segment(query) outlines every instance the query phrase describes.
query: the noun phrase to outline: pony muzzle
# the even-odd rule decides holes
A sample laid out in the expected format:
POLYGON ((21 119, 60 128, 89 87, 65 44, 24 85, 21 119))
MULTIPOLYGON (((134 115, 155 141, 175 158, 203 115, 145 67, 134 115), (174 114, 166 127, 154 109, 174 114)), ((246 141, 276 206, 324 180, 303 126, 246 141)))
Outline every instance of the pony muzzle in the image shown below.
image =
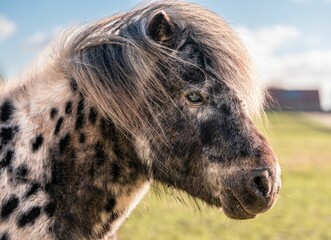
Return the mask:
POLYGON ((280 169, 278 165, 274 168, 259 168, 248 170, 242 170, 238 171, 227 178, 225 184, 225 190, 222 194, 222 204, 224 213, 229 217, 235 219, 246 219, 253 218, 257 215, 270 209, 275 203, 281 188, 280 169))

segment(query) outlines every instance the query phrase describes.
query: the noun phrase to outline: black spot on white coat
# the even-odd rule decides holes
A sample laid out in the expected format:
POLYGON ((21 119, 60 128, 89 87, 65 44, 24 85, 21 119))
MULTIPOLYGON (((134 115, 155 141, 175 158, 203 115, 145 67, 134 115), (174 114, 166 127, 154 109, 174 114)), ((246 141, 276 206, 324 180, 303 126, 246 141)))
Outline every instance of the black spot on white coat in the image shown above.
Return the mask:
POLYGON ((33 207, 28 211, 19 216, 18 221, 17 223, 19 227, 24 227, 29 224, 30 225, 34 224, 36 219, 40 216, 41 210, 41 208, 39 207, 33 207))
POLYGON ((68 132, 60 141, 59 144, 59 150, 60 154, 63 154, 67 148, 70 141, 71 136, 70 135, 68 132))
POLYGON ((81 97, 81 99, 78 104, 77 109, 77 116, 75 125, 75 129, 78 130, 82 128, 85 122, 84 107, 85 102, 83 97, 82 99, 81 97))
POLYGON ((0 134, 0 138, 2 142, 3 146, 4 145, 8 144, 14 137, 15 135, 14 127, 2 127, 1 130, 0 134))
POLYGON ((48 217, 52 217, 54 214, 56 210, 56 204, 53 202, 48 203, 44 208, 44 212, 45 211, 48 217))
POLYGON ((64 120, 63 117, 60 117, 57 122, 56 125, 54 132, 54 135, 58 135, 58 134, 60 131, 64 120))
POLYGON ((4 234, 0 235, 0 240, 10 240, 9 234, 7 233, 2 233, 4 234))
POLYGON ((53 119, 55 118, 58 113, 58 109, 56 108, 52 108, 50 111, 50 118, 53 119))
POLYGON ((27 198, 32 195, 36 193, 37 193, 38 189, 40 188, 40 184, 38 183, 33 183, 29 188, 27 192, 26 192, 24 197, 27 198))
POLYGON ((13 113, 14 109, 14 108, 11 102, 10 101, 6 101, 1 105, 0 110, 0 118, 2 122, 4 122, 8 121, 11 117, 13 113))
POLYGON ((21 164, 20 166, 16 168, 15 173, 15 180, 18 182, 26 182, 27 180, 28 169, 26 165, 25 164, 21 164))
POLYGON ((72 101, 68 101, 66 104, 65 109, 65 113, 67 114, 71 114, 72 112, 72 101))
POLYGON ((12 160, 14 155, 14 151, 12 150, 8 150, 5 156, 0 162, 0 169, 9 166, 12 160))
POLYGON ((0 221, 4 219, 7 219, 13 211, 17 208, 19 204, 19 200, 17 196, 13 195, 8 199, 8 200, 4 202, 2 208, 1 207, 0 221))
POLYGON ((34 140, 33 138, 32 145, 32 151, 35 152, 38 150, 39 150, 43 143, 44 138, 42 138, 44 137, 40 134, 36 136, 34 140))

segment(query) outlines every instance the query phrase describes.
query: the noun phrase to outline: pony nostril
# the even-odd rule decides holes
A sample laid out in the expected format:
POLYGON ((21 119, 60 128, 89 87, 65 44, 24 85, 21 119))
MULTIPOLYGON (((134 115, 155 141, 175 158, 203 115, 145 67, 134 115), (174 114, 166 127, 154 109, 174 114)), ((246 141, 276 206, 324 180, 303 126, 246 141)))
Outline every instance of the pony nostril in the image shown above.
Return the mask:
POLYGON ((264 198, 268 197, 269 191, 270 190, 269 185, 268 178, 262 174, 260 175, 254 176, 252 179, 252 186, 254 191, 259 195, 264 198))
POLYGON ((255 176, 252 181, 253 181, 253 185, 258 192, 260 194, 264 197, 266 197, 269 191, 268 186, 268 184, 266 178, 261 176, 255 176))

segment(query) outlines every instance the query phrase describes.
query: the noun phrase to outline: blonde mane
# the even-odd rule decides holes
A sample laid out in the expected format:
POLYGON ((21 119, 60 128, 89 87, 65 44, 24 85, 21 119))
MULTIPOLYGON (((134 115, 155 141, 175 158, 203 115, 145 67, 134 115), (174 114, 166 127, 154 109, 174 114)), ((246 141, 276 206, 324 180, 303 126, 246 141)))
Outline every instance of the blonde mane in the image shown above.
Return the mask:
POLYGON ((117 126, 129 132, 136 127, 155 130, 151 118, 157 124, 157 114, 153 112, 150 106, 152 98, 169 103, 170 97, 160 82, 158 75, 162 71, 157 67, 156 62, 164 68, 172 71, 173 63, 178 60, 173 52, 149 38, 146 32, 148 20, 159 11, 165 11, 180 28, 190 28, 194 34, 194 38, 202 47, 205 53, 213 64, 214 74, 236 92, 249 115, 254 116, 258 115, 262 109, 264 94, 259 83, 253 76, 251 69, 251 61, 243 44, 237 35, 222 18, 209 10, 193 4, 180 1, 168 0, 170 1, 151 1, 141 5, 129 12, 122 13, 80 26, 75 26, 68 29, 52 44, 50 50, 39 59, 43 69, 49 69, 50 74, 59 74, 63 77, 75 79, 80 89, 99 109, 105 115, 112 119, 117 126), (135 30, 122 33, 123 38, 117 34, 130 24, 134 22, 135 30))

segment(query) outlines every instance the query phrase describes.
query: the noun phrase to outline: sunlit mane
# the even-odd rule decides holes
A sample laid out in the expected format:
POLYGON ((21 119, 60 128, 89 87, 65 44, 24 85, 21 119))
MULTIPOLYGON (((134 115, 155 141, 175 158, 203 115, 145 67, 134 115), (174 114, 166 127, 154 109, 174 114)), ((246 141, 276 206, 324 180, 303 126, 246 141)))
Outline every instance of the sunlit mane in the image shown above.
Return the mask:
MULTIPOLYGON (((224 20, 214 13, 198 6, 179 1, 153 1, 138 7, 127 13, 123 13, 81 26, 74 26, 68 29, 53 43, 51 48, 39 58, 39 64, 42 68, 52 71, 44 74, 63 74, 63 77, 76 79, 81 89, 94 101, 96 105, 118 125, 130 132, 131 126, 150 126, 150 120, 146 121, 146 110, 152 111, 150 107, 150 99, 155 97, 161 100, 169 97, 163 88, 157 75, 159 72, 155 63, 155 59, 159 59, 159 64, 171 71, 176 57, 163 46, 156 43, 148 37, 145 30, 148 18, 159 11, 167 8, 167 13, 182 29, 187 28, 193 29, 195 40, 201 45, 205 55, 211 60, 215 74, 237 92, 249 114, 253 116, 259 113, 263 104, 263 95, 259 83, 252 77, 251 62, 241 41, 224 20), (126 29, 130 22, 131 29, 126 29), (53 72, 55 68, 57 73, 53 72)), ((157 115, 150 111, 150 115, 157 123, 157 115)))

